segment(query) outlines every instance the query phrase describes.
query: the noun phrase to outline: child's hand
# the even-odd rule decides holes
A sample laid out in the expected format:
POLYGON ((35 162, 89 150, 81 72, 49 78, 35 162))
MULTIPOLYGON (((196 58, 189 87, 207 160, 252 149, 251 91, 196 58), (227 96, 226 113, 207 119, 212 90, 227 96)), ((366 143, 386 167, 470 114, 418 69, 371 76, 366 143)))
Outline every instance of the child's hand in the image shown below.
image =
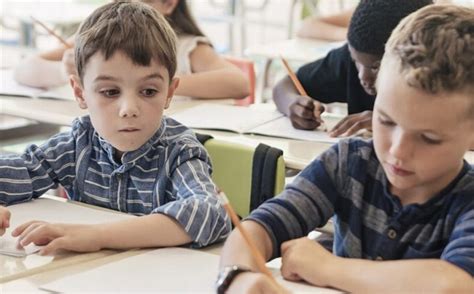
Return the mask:
POLYGON ((372 125, 372 111, 364 111, 364 112, 353 114, 346 117, 337 123, 334 127, 330 132, 330 136, 335 137, 342 135, 350 136, 362 129, 371 129, 372 125))
POLYGON ((285 294, 290 293, 282 287, 277 288, 270 278, 263 274, 259 273, 246 272, 238 275, 232 282, 226 292, 227 294, 248 293, 262 294, 266 293, 271 294, 285 294))
POLYGON ((70 48, 65 51, 63 55, 62 62, 63 69, 67 79, 68 81, 70 75, 77 75, 77 72, 75 62, 74 48, 70 48))
POLYGON ((294 128, 298 129, 311 130, 315 129, 323 123, 321 119, 321 115, 325 109, 323 105, 309 97, 305 96, 298 96, 297 101, 290 106, 290 119, 294 128))
POLYGON ((301 238, 285 242, 281 246, 282 263, 281 272, 283 277, 288 280, 295 281, 303 280, 311 284, 322 287, 328 287, 328 278, 335 273, 331 268, 337 258, 318 243, 306 237, 301 238))
POLYGON ((10 223, 10 216, 11 216, 10 212, 6 207, 0 206, 0 236, 2 236, 5 232, 8 227, 9 229, 10 223))
POLYGON ((31 221, 17 227, 12 233, 14 237, 19 236, 20 245, 24 247, 31 243, 33 243, 40 246, 47 245, 38 252, 42 255, 50 255, 61 249, 79 252, 88 252, 99 251, 101 248, 100 243, 100 233, 96 225, 55 224, 39 221, 31 221))

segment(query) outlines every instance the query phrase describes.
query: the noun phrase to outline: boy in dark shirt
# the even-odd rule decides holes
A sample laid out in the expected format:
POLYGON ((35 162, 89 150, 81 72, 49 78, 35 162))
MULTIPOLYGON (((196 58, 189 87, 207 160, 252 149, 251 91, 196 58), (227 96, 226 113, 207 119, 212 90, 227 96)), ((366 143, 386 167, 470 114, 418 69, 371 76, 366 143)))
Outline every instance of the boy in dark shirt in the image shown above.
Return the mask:
POLYGON ((325 110, 321 103, 344 102, 348 104, 348 111, 349 115, 333 128, 330 132, 331 136, 350 135, 364 128, 371 129, 372 111, 376 93, 374 86, 385 44, 393 30, 402 18, 422 7, 431 4, 432 0, 396 0, 392 1, 380 0, 362 0, 356 8, 351 21, 348 33, 348 43, 341 47, 333 50, 324 58, 305 65, 296 74, 309 96, 300 96, 288 76, 287 76, 276 85, 273 92, 273 98, 279 110, 290 118, 294 127, 298 129, 316 129, 321 123, 320 115, 325 110))

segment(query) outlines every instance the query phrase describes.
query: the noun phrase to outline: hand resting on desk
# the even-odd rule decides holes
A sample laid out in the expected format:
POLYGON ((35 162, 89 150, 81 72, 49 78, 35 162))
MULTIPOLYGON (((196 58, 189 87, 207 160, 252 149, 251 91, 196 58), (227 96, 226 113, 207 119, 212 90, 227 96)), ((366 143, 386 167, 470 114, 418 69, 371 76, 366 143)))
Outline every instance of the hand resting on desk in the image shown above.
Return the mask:
POLYGON ((53 224, 41 221, 30 221, 19 226, 12 231, 12 236, 19 237, 19 244, 24 247, 32 243, 40 246, 45 245, 39 252, 40 255, 49 255, 54 253, 59 250, 67 250, 79 252, 87 252, 98 251, 102 248, 99 243, 100 237, 100 232, 96 225, 59 224, 53 224))
POLYGON ((6 207, 0 206, 0 236, 2 236, 5 232, 8 227, 9 229, 10 223, 10 216, 11 216, 10 212, 6 207))
POLYGON ((332 130, 330 130, 330 136, 337 137, 342 135, 349 136, 353 135, 364 129, 368 130, 372 130, 372 111, 364 111, 364 112, 352 114, 347 116, 336 124, 332 130))

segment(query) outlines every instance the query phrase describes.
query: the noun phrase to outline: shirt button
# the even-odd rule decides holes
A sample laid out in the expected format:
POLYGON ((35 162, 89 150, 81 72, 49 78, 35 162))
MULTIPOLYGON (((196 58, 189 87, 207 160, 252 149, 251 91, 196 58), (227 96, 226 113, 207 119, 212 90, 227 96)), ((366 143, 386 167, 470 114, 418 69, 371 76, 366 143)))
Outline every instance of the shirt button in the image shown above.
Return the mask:
POLYGON ((380 256, 378 256, 374 259, 378 261, 380 261, 384 259, 380 256))
POLYGON ((397 236, 397 234, 395 230, 391 229, 389 231, 388 229, 388 234, 387 234, 390 239, 395 239, 397 236))

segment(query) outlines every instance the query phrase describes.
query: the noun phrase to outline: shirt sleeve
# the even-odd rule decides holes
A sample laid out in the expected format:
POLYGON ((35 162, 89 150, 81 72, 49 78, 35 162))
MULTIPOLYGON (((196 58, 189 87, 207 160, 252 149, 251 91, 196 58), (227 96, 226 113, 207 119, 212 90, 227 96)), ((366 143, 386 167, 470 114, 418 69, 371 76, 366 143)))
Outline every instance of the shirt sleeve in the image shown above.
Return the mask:
POLYGON ((310 97, 323 103, 342 102, 347 102, 347 75, 350 57, 347 44, 339 48, 330 51, 326 57, 307 64, 301 67, 297 72, 297 76, 310 97))
POLYGON ((155 209, 153 212, 158 213, 162 213, 177 220, 193 240, 192 247, 201 247, 225 239, 229 234, 231 230, 230 220, 225 211, 218 198, 216 187, 211 178, 211 165, 209 157, 203 146, 197 143, 191 142, 180 147, 178 156, 175 158, 169 173, 169 177, 171 184, 170 193, 175 200, 155 209))
POLYGON ((252 220, 257 222, 263 226, 269 234, 273 244, 273 257, 280 256, 280 245, 287 240, 298 238, 305 236, 312 230, 318 227, 324 226, 334 213, 336 202, 343 189, 344 176, 342 176, 346 171, 346 161, 341 156, 341 149, 348 150, 345 142, 335 145, 321 155, 302 171, 301 173, 291 184, 287 185, 282 193, 267 201, 256 209, 251 214, 246 220, 252 220))
POLYGON ((441 258, 457 266, 466 271, 474 277, 474 202, 471 202, 464 210, 465 212, 458 217, 448 243, 442 253, 441 258))
POLYGON ((50 189, 55 188, 61 183, 65 186, 69 184, 74 180, 75 174, 75 141, 72 133, 62 133, 53 137, 39 147, 36 145, 30 145, 22 155, 0 157, 0 204, 5 205, 9 205, 26 201, 40 196, 50 189))

